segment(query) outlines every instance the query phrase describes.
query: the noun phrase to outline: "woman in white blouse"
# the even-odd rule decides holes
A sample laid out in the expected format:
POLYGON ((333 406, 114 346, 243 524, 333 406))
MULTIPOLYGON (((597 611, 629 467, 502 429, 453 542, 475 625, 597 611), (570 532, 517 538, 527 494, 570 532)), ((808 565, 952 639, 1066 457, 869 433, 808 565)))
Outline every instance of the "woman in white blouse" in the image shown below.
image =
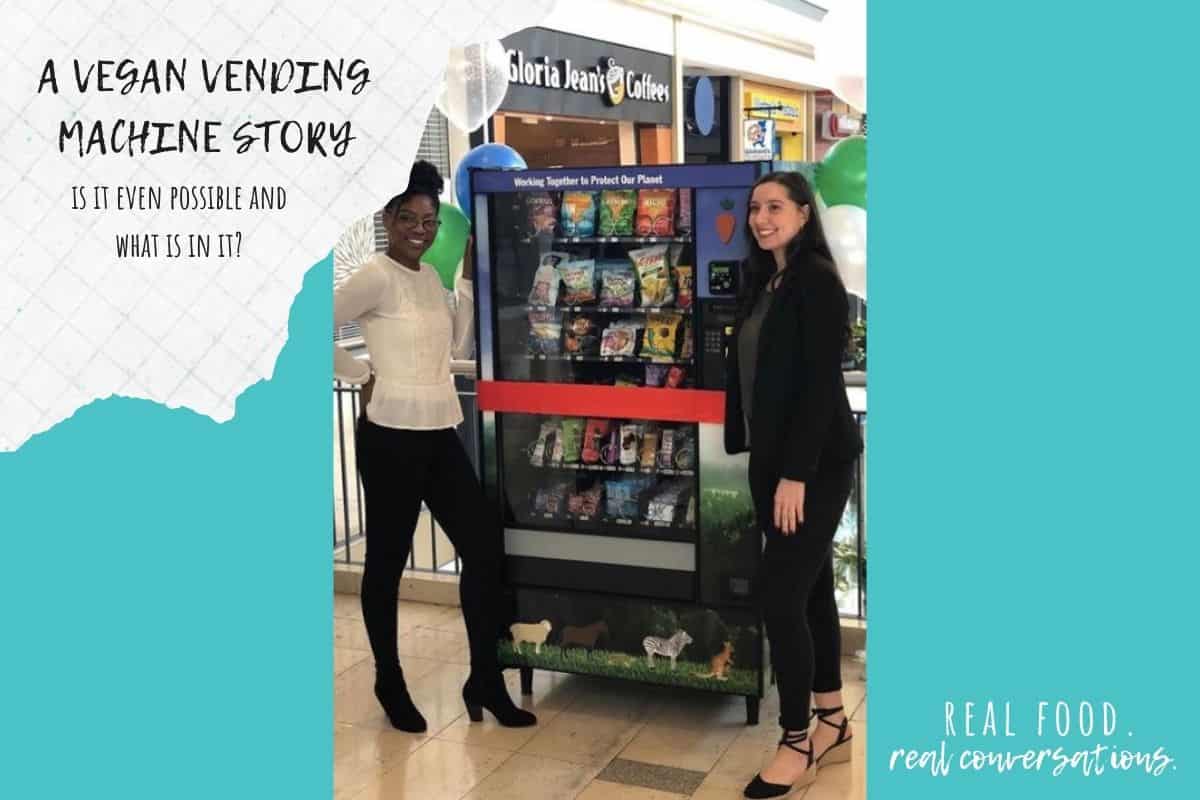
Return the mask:
POLYGON ((461 693, 472 721, 478 721, 485 707, 505 726, 535 725, 534 715, 514 705, 503 682, 495 645, 505 625, 501 580, 503 553, 500 528, 455 429, 464 419, 450 370, 450 359, 471 356, 474 317, 472 260, 468 254, 456 285, 457 307, 452 310, 434 267, 420 261, 437 236, 439 199, 444 183, 433 164, 419 160, 412 167, 408 188, 386 204, 383 217, 388 237, 387 252, 374 254, 334 293, 335 326, 359 320, 370 361, 359 361, 337 346, 334 351, 335 376, 351 384, 362 384, 365 413, 356 433, 357 459, 366 495, 366 553, 361 594, 363 615, 376 666, 375 694, 395 728, 412 732, 425 732, 427 724, 409 696, 399 661, 397 643, 398 584, 409 553, 422 502, 427 505, 461 557, 460 596, 470 646, 471 673, 461 693))

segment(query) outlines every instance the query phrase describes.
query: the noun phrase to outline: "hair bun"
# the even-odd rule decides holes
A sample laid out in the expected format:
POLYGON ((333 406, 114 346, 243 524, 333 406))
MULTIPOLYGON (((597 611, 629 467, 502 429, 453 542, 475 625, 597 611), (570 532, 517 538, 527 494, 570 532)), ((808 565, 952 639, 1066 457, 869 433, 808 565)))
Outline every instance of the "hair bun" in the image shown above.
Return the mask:
POLYGON ((436 197, 441 195, 444 187, 444 182, 436 166, 425 160, 415 161, 411 169, 408 190, 411 191, 419 189, 429 191, 436 197))

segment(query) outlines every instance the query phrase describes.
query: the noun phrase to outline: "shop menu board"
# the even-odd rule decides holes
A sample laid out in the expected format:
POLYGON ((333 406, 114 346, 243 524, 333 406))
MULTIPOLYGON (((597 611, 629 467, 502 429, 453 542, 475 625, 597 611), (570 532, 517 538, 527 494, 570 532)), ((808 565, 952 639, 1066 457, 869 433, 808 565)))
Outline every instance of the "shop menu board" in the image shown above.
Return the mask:
POLYGON ((498 380, 680 388, 694 386, 694 348, 695 249, 692 240, 691 189, 662 189, 504 193, 492 196, 493 264, 496 294, 498 380))

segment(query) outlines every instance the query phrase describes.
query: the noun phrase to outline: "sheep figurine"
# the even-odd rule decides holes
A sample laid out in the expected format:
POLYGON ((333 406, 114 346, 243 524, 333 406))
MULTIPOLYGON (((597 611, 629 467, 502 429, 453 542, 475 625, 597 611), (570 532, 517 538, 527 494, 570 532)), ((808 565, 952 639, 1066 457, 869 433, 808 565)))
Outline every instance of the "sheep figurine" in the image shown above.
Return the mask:
POLYGON ((540 649, 552 629, 551 621, 543 620, 541 622, 531 624, 515 623, 510 626, 510 631, 512 635, 514 649, 518 654, 522 653, 521 644, 527 642, 535 645, 535 655, 540 653, 540 649))

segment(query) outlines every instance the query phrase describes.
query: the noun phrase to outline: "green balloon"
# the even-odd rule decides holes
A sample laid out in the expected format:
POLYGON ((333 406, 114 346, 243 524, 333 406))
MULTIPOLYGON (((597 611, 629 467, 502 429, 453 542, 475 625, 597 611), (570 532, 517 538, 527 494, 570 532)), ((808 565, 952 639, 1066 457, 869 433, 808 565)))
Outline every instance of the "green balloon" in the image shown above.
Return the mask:
POLYGON ((817 168, 816 175, 817 188, 827 206, 852 205, 866 209, 867 172, 867 152, 866 137, 855 136, 840 141, 831 148, 817 168))
POLYGON ((438 214, 440 225, 434 242, 422 257, 423 261, 433 266, 447 289, 453 289, 455 273, 464 255, 469 235, 471 224, 465 215, 455 206, 447 202, 441 202, 438 214))

